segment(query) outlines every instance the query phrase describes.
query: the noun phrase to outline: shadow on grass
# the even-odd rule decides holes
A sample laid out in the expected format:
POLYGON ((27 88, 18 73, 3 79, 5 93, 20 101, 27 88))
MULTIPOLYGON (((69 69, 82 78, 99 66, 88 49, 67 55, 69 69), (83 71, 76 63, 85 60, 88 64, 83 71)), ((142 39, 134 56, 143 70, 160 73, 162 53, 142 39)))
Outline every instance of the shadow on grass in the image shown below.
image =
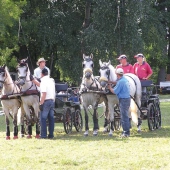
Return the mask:
MULTIPOLYGON (((108 133, 106 133, 104 134, 103 132, 99 131, 98 136, 93 136, 92 131, 89 132, 89 136, 85 137, 84 135, 84 131, 80 132, 76 132, 74 131, 70 134, 64 134, 64 132, 57 132, 56 130, 55 136, 55 140, 70 140, 85 141, 96 141, 107 140, 122 141, 122 138, 120 138, 121 131, 116 131, 114 132, 112 137, 108 136, 108 133)), ((153 131, 149 131, 148 128, 144 128, 141 133, 137 133, 136 129, 132 129, 131 132, 131 136, 129 138, 163 138, 170 138, 170 127, 162 127, 161 129, 157 129, 153 131)))

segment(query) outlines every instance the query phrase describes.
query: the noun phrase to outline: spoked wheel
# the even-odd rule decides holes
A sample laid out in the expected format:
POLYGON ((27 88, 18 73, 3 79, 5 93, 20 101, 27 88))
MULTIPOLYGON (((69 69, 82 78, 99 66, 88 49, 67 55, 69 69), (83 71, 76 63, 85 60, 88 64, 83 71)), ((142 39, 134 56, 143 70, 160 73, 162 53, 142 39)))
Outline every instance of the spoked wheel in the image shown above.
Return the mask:
POLYGON ((150 103, 148 106, 148 111, 147 115, 148 123, 149 130, 151 130, 151 131, 155 129, 155 109, 153 103, 150 103))
POLYGON ((161 128, 161 114, 160 107, 159 103, 156 103, 155 110, 156 108, 156 113, 155 118, 156 116, 155 120, 156 118, 156 124, 155 122, 156 126, 156 130, 157 129, 161 128))
POLYGON ((120 119, 114 119, 114 129, 119 131, 121 127, 121 123, 120 119))
POLYGON ((65 108, 64 111, 63 117, 63 121, 64 129, 66 133, 67 134, 71 133, 72 129, 72 114, 70 108, 65 108))
POLYGON ((83 125, 83 121, 81 113, 82 112, 78 109, 77 109, 74 114, 74 126, 77 132, 78 132, 82 131, 83 125))

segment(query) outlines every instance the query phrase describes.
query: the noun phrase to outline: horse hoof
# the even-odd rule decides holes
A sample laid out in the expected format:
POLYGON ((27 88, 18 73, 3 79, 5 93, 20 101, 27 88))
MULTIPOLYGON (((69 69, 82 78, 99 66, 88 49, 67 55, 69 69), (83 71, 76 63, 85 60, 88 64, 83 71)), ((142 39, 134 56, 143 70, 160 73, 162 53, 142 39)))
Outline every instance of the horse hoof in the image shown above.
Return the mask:
POLYGON ((87 137, 88 135, 88 133, 84 133, 84 136, 87 137))
POLYGON ((108 132, 107 131, 105 128, 103 131, 104 134, 108 132))
POLYGON ((29 135, 28 134, 27 139, 31 139, 32 137, 33 136, 29 135))
POLYGON ((112 134, 108 134, 109 137, 112 137, 114 135, 112 134))
POLYGON ((40 135, 36 135, 35 138, 38 139, 40 138, 40 135))
POLYGON ((141 133, 141 130, 137 130, 137 133, 141 133))
POLYGON ((20 137, 22 138, 26 135, 23 134, 21 134, 20 137))
POLYGON ((6 136, 6 140, 10 140, 10 136, 6 136))
POLYGON ((19 138, 17 137, 19 136, 14 136, 13 138, 14 140, 19 138))

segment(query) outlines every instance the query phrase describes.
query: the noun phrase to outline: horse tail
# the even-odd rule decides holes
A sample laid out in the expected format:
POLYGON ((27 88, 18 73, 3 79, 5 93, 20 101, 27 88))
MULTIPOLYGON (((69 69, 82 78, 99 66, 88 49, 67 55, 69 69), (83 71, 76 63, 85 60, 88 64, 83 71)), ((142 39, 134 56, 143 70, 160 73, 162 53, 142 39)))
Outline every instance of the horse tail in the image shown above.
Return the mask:
POLYGON ((22 103, 21 106, 18 110, 17 119, 17 125, 21 125, 19 124, 23 125, 24 123, 24 116, 25 114, 22 103))
POLYGON ((17 119, 17 125, 20 125, 21 123, 21 117, 22 113, 21 110, 21 106, 18 110, 17 119))
POLYGON ((131 112, 130 116, 133 122, 137 125, 138 123, 138 115, 137 111, 138 109, 136 104, 134 100, 132 99, 131 98, 130 109, 130 114, 131 112))

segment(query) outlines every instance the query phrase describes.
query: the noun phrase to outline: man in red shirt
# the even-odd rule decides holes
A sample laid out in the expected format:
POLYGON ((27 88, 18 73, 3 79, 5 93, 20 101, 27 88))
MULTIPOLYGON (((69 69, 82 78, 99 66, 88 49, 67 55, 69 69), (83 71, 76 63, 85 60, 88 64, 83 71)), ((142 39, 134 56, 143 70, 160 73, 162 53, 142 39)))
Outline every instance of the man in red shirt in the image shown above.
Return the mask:
POLYGON ((137 75, 140 80, 145 80, 149 79, 152 74, 153 74, 153 72, 149 64, 145 61, 144 60, 144 55, 140 53, 140 54, 135 55, 134 58, 138 59, 137 60, 137 64, 136 62, 133 66, 135 75, 137 75))
POLYGON ((133 73, 134 75, 134 70, 132 65, 127 62, 127 56, 123 54, 124 55, 120 55, 119 58, 116 58, 119 60, 120 64, 116 66, 116 69, 121 68, 123 69, 124 73, 133 73))

